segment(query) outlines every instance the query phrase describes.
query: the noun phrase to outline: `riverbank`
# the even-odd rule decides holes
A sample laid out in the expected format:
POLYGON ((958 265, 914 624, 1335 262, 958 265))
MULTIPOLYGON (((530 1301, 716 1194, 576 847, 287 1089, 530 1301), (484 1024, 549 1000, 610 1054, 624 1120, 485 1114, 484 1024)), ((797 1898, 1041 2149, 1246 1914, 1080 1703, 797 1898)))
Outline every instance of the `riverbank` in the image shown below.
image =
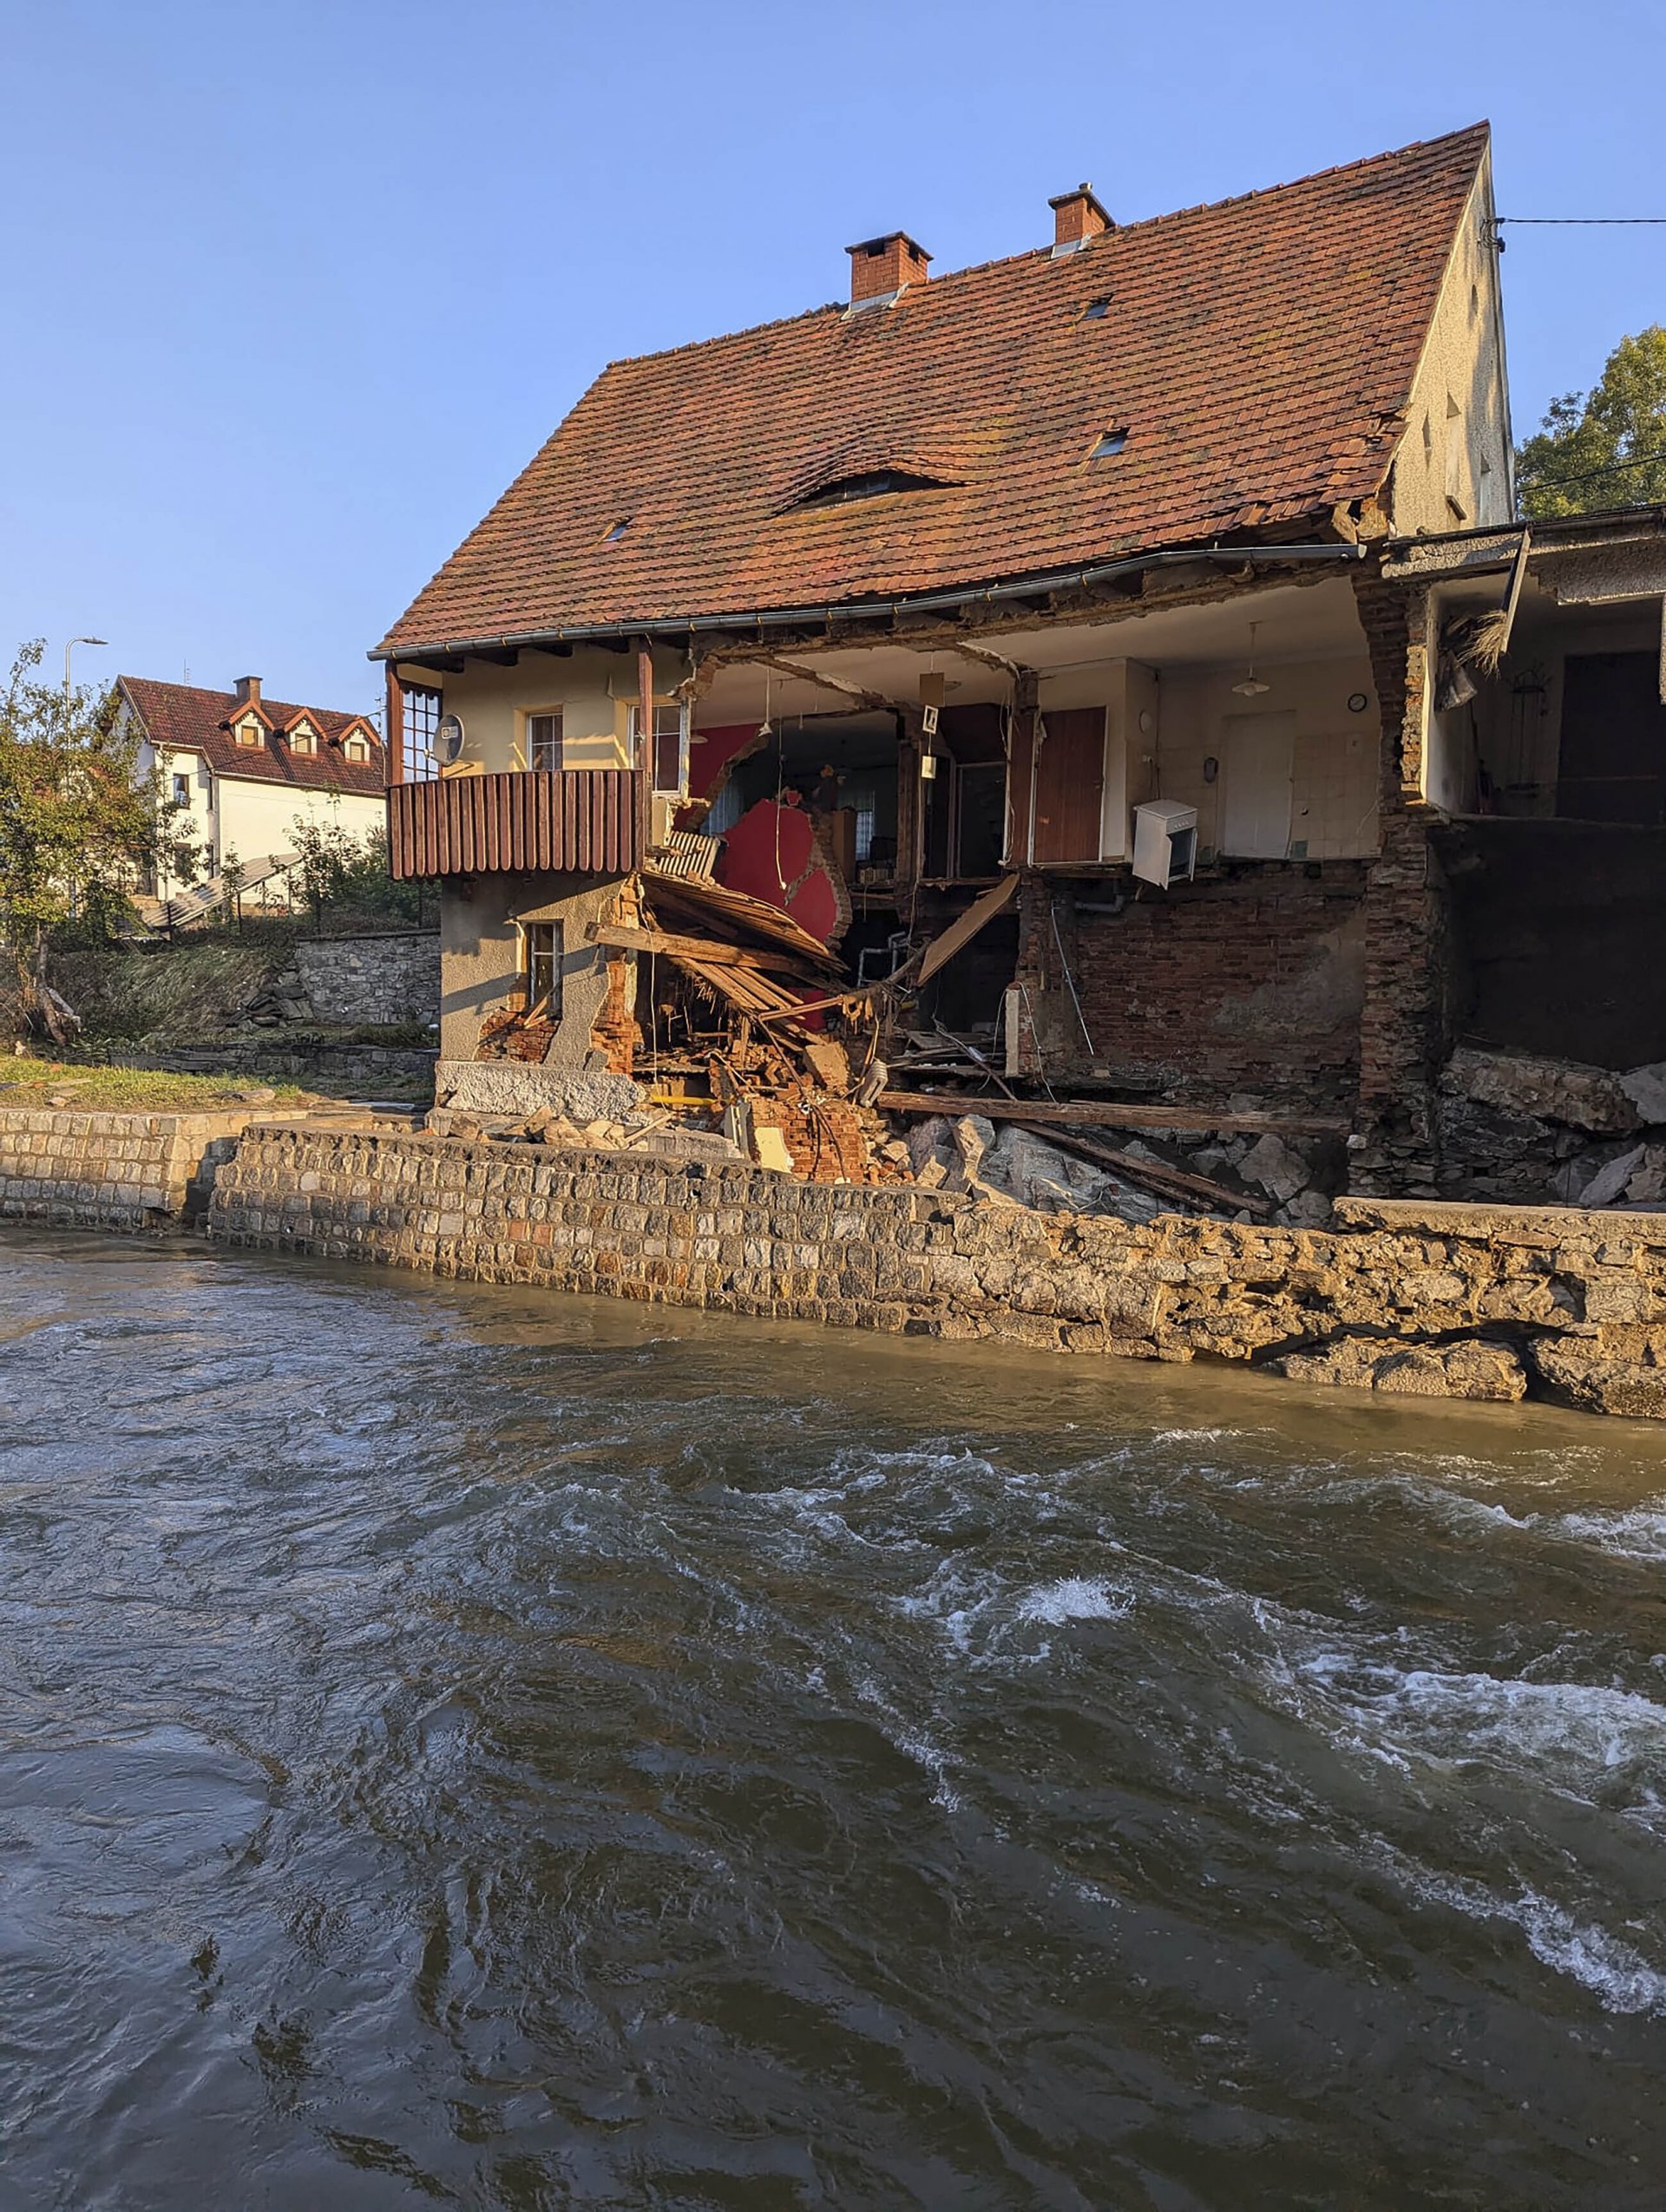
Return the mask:
POLYGON ((1341 1199, 1326 1229, 1280 1229, 1165 1214, 1149 1223, 1037 1213, 919 1188, 812 1184, 752 1167, 451 1137, 251 1106, 219 1115, 151 1116, 0 1109, 0 1217, 129 1232, 196 1227, 225 1245, 394 1266, 457 1279, 573 1291, 900 1335, 1000 1343, 1081 1356, 1250 1366, 1290 1380, 1426 1397, 1512 1402, 1529 1396, 1604 1414, 1666 1419, 1666 1215, 1341 1199))

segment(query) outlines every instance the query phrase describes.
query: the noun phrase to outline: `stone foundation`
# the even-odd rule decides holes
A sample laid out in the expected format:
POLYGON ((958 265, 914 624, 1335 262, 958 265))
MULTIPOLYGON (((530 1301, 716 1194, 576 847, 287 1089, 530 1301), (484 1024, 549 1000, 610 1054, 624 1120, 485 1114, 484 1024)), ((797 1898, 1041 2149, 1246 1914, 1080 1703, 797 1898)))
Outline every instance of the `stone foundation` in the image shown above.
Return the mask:
POLYGON ((743 1166, 706 1166, 435 1137, 343 1134, 273 1127, 252 1129, 216 1180, 207 1227, 226 1244, 429 1269, 445 1277, 625 1296, 767 1317, 1092 1354, 1256 1365, 1297 1380, 1371 1387, 1391 1393, 1512 1400, 1530 1393, 1600 1411, 1666 1418, 1666 1217, 1341 1200, 1331 1230, 1274 1230, 1166 1214, 1148 1224, 1049 1215, 906 1188, 807 1184, 743 1166))
POLYGON ((0 1220, 134 1234, 175 1232, 201 1214, 215 1172, 234 1153, 238 1135, 256 1117, 269 1124, 271 1110, 244 1109, 191 1115, 59 1111, 40 1109, 0 1109, 0 1220))
POLYGON ((560 1068, 505 1058, 484 1061, 440 1060, 435 1076, 436 1103, 453 1111, 508 1116, 527 1116, 547 1112, 581 1123, 599 1120, 622 1120, 645 1105, 646 1093, 631 1077, 606 1072, 560 1068))

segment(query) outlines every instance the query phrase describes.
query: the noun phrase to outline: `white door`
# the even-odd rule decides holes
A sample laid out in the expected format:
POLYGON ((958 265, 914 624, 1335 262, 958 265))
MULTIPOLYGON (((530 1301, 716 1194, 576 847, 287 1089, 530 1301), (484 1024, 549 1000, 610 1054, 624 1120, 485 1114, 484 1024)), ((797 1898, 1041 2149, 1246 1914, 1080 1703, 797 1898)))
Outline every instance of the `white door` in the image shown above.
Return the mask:
POLYGON ((1232 715, 1226 717, 1223 765, 1224 810, 1220 848, 1225 856, 1282 859, 1288 854, 1292 824, 1293 768, 1295 716, 1293 711, 1232 715))

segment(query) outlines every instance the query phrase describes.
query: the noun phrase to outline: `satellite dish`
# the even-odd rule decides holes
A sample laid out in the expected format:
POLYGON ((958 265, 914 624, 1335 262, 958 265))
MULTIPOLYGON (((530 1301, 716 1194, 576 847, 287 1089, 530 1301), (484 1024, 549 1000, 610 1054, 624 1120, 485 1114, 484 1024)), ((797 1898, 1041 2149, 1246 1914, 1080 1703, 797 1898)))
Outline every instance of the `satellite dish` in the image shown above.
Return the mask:
POLYGON ((462 717, 454 712, 449 712, 442 717, 436 727, 434 743, 436 759, 442 767, 454 766, 462 758, 466 743, 466 731, 462 717))

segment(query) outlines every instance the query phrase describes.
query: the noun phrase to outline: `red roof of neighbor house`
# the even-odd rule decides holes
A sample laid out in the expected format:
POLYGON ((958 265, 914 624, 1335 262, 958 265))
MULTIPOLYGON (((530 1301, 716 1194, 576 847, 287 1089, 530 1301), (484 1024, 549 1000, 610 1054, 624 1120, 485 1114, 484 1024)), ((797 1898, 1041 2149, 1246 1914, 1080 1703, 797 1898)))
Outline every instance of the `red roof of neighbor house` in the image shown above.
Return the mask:
POLYGON ((381 741, 362 715, 289 704, 268 699, 240 702, 236 694, 123 676, 117 681, 154 747, 199 752, 217 776, 356 795, 381 795, 385 782, 381 741), (274 726, 259 748, 239 745, 229 723, 253 705, 274 726), (304 715, 323 741, 316 754, 294 753, 280 733, 304 715), (351 727, 364 736, 372 748, 368 760, 356 762, 343 756, 339 741, 351 727))
POLYGON ((382 642, 382 654, 576 629, 902 595, 1067 568, 1104 558, 1309 518, 1380 489, 1391 461, 1459 220, 1489 143, 1484 125, 1248 196, 1109 231, 1057 260, 1046 248, 911 285, 895 304, 850 313, 838 307, 609 367, 382 642), (798 503, 836 480, 883 470, 902 470, 940 485, 830 505, 798 503), (1092 444, 1113 427, 1128 432, 1120 454, 1091 461, 1092 444))

